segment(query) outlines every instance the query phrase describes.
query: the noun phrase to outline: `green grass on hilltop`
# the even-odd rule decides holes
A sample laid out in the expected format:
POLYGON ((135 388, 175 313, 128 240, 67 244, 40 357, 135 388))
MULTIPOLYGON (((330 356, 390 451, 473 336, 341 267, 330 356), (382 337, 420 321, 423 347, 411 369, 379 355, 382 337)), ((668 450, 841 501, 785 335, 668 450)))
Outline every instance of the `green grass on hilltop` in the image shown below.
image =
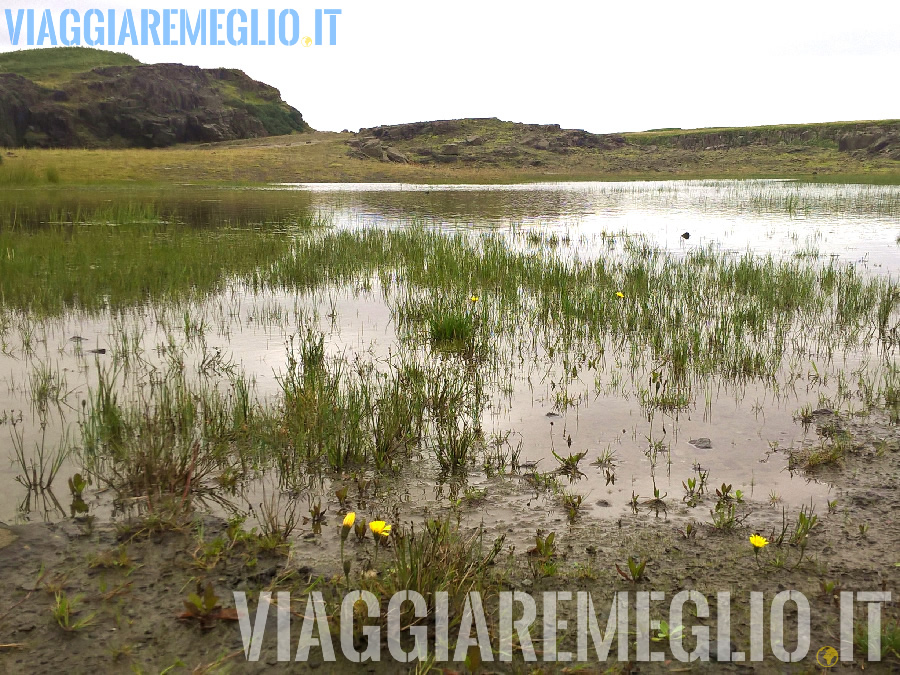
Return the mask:
POLYGON ((801 129, 818 130, 852 131, 871 126, 888 126, 900 124, 900 119, 885 119, 881 120, 867 120, 822 122, 790 124, 761 125, 742 127, 716 126, 712 127, 684 128, 673 127, 653 129, 637 132, 622 132, 627 136, 637 136, 649 134, 668 135, 706 134, 719 132, 752 131, 762 132, 767 131, 777 131, 801 129))
POLYGON ((895 130, 900 124, 900 119, 887 119, 795 124, 764 125, 747 127, 710 127, 691 129, 671 128, 657 129, 640 132, 627 132, 622 134, 628 142, 638 145, 656 145, 666 147, 683 146, 692 146, 694 141, 700 144, 721 143, 733 147, 755 143, 802 145, 809 147, 837 147, 837 140, 845 134, 876 129, 886 133, 895 130))
POLYGON ((52 86, 70 79, 73 75, 99 67, 121 65, 140 65, 139 61, 127 54, 84 47, 58 47, 54 48, 21 50, 0 54, 0 72, 7 72, 17 74, 44 86, 52 86))

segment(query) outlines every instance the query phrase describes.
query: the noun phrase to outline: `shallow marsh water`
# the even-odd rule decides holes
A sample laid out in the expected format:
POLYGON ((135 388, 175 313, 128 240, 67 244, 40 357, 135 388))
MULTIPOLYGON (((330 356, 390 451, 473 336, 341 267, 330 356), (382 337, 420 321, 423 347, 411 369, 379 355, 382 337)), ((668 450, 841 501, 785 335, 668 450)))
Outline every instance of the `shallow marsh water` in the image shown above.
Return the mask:
MULTIPOLYGON (((0 521, 67 518, 68 478, 80 469, 80 426, 102 369, 123 368, 120 393, 126 399, 175 361, 191 381, 209 380, 224 388, 236 370, 252 380, 258 401, 278 405, 290 336, 311 329, 324 335, 326 355, 344 364, 368 360, 379 368, 396 353, 464 371, 458 356, 436 353, 424 338, 415 312, 443 303, 465 312, 481 311, 487 334, 476 368, 485 391, 476 417, 487 438, 502 437, 521 465, 549 473, 559 466, 554 456, 586 451, 577 480, 559 478, 562 490, 586 496, 584 512, 603 517, 620 517, 637 494, 643 502, 657 487, 673 506, 681 503, 683 481, 708 469, 710 486, 729 483, 755 501, 777 500, 791 507, 827 500, 832 486, 788 468, 787 448, 820 441, 796 419, 798 410, 828 407, 862 410, 896 361, 896 348, 861 329, 855 339, 823 339, 796 315, 788 332, 792 343, 766 376, 729 377, 701 369, 689 378, 684 406, 641 405, 666 370, 654 350, 627 332, 542 329, 540 296, 511 305, 501 289, 471 287, 448 299, 389 264, 325 276, 300 288, 259 283, 237 264, 220 269, 218 283, 152 292, 135 301, 73 302, 60 311, 3 304, 0 368, 0 448, 0 482, 0 521), (54 499, 16 483, 23 470, 14 459, 18 433, 29 463, 40 439, 52 449, 65 437, 73 449, 53 485, 54 499), (38 405, 40 382, 50 382, 55 392, 38 405), (607 451, 615 452, 612 467, 591 465, 607 451), (709 437, 712 447, 704 450, 689 441, 709 437)), ((261 232, 283 236, 284 256, 297 242, 319 241, 331 231, 424 230, 465 235, 473 248, 487 247, 485 237, 497 237, 509 250, 568 265, 600 259, 651 259, 699 266, 696 256, 710 250, 722 260, 738 260, 748 252, 803 266, 851 265, 859 277, 894 283, 900 270, 900 188, 895 186, 803 185, 780 181, 631 182, 509 186, 281 185, 263 189, 226 190, 185 187, 167 194, 112 191, 42 195, 20 191, 0 195, 5 222, 0 255, 11 261, 21 243, 41 229, 67 227, 82 236, 74 221, 108 229, 139 220, 152 236, 178 237, 158 228, 175 222, 203 236, 255 237, 261 232)), ((564 517, 557 495, 534 490, 527 469, 504 467, 501 476, 488 476, 478 465, 447 482, 426 447, 419 460, 384 478, 384 499, 413 513, 461 499, 474 518, 498 524, 515 517, 530 525, 564 517)), ((274 479, 271 468, 242 482, 229 500, 238 512, 261 499, 261 486, 274 479)), ((346 472, 326 472, 303 499, 333 501, 333 485, 349 479, 346 472)), ((84 495, 92 514, 110 515, 114 493, 95 484, 84 495)), ((106 260, 71 271, 90 275, 97 265, 128 265, 127 251, 117 262, 106 260)), ((631 304, 636 298, 607 292, 602 302, 631 304)), ((897 303, 888 306, 887 327, 898 325, 897 303)), ((565 288, 554 302, 565 303, 565 288)))

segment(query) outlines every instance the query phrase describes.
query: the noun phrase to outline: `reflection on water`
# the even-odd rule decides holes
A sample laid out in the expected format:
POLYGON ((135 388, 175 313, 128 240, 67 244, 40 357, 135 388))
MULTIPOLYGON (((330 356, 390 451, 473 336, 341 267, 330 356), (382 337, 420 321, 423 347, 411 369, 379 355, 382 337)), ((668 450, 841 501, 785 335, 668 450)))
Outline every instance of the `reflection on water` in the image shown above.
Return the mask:
MULTIPOLYGON (((87 220, 115 225, 122 221, 177 222, 192 228, 279 228, 293 236, 305 236, 295 226, 313 223, 310 212, 322 214, 338 229, 423 227, 505 234, 511 248, 555 247, 562 258, 587 258, 608 254, 609 242, 601 233, 639 234, 679 258, 693 248, 713 244, 725 250, 852 262, 872 275, 895 275, 900 269, 900 186, 804 185, 781 181, 667 181, 663 182, 538 184, 523 186, 285 185, 264 189, 217 190, 185 187, 167 191, 6 192, 0 196, 0 231, 13 238, 45 227, 87 220)), ((712 483, 731 482, 756 500, 796 504, 823 499, 830 488, 787 471, 783 448, 817 441, 816 434, 794 421, 796 409, 829 400, 841 386, 840 375, 878 366, 877 353, 868 350, 837 356, 826 374, 813 362, 783 364, 775 381, 735 383, 708 380, 691 405, 674 412, 647 416, 625 363, 607 346, 605 368, 582 367, 573 378, 568 360, 552 357, 542 345, 525 354, 513 341, 527 342, 526 334, 497 335, 496 347, 508 371, 490 390, 481 421, 487 434, 507 434, 519 450, 521 463, 534 462, 544 472, 556 467, 555 453, 588 452, 568 490, 585 495, 593 513, 618 515, 635 494, 649 496, 656 487, 678 505, 684 481, 702 467, 712 483), (590 462, 613 453, 615 474, 590 462), (711 448, 693 442, 709 437, 711 448)), ((302 328, 315 327, 326 335, 328 356, 377 360, 414 347, 402 334, 397 312, 404 280, 388 276, 326 285, 306 294, 261 290, 245 283, 226 283, 208 297, 184 305, 147 302, 118 312, 69 312, 61 317, 32 319, 18 309, 0 307, 4 325, 0 372, 0 458, 14 457, 19 438, 28 463, 38 452, 52 452, 66 436, 76 450, 89 388, 96 388, 100 371, 129 358, 141 360, 147 374, 164 368, 174 351, 184 352, 184 369, 193 375, 209 367, 211 357, 241 368, 254 383, 260 400, 277 401, 277 376, 286 366, 285 342, 302 328)), ((52 492, 30 492, 14 480, 23 473, 16 462, 0 463, 0 520, 69 516, 67 480, 80 468, 75 453, 63 464, 52 492)), ((505 491, 505 508, 547 511, 554 503, 531 498, 528 481, 516 477, 505 491)), ((409 494, 444 494, 428 461, 404 475, 409 494)), ((111 496, 94 488, 85 494, 93 514, 109 514, 111 496)), ((259 485, 252 483, 237 503, 253 502, 259 485)), ((474 471, 471 485, 491 486, 485 476, 474 471)))
POLYGON ((296 184, 281 187, 309 194, 312 206, 330 215, 337 227, 391 227, 415 224, 437 227, 505 228, 517 226, 538 227, 574 238, 605 232, 623 232, 648 236, 655 244, 679 253, 690 247, 714 243, 726 249, 790 255, 800 251, 897 270, 897 239, 900 231, 900 186, 853 184, 812 184, 778 180, 546 183, 496 186, 462 185, 296 184))
POLYGON ((168 189, 135 187, 131 189, 90 188, 45 190, 22 189, 5 189, 0 192, 0 232, 12 229, 32 229, 53 225, 67 225, 84 222, 113 225, 125 223, 179 223, 197 228, 238 227, 295 224, 308 217, 309 198, 306 194, 261 190, 220 189, 189 186, 176 186, 168 189))

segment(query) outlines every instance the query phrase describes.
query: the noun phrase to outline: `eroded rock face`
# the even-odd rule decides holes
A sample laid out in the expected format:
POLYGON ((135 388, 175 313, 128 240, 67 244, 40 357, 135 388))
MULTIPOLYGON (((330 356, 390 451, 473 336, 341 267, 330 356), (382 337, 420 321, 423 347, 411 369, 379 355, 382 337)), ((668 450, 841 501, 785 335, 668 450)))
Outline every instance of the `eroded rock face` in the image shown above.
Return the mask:
POLYGON ((883 123, 860 122, 808 127, 802 125, 782 125, 775 127, 728 129, 699 134, 694 132, 672 133, 657 139, 660 145, 687 150, 721 150, 752 145, 784 145, 795 148, 801 148, 810 144, 825 144, 836 143, 839 150, 845 152, 864 152, 872 155, 883 153, 892 158, 894 152, 900 153, 900 124, 895 122, 883 123))
POLYGON ((361 145, 360 149, 363 154, 377 159, 381 159, 384 153, 381 142, 378 140, 369 140, 361 145))
POLYGON ((399 163, 408 163, 408 159, 405 154, 391 147, 387 147, 385 150, 385 154, 388 160, 399 163))
POLYGON ((16 140, 24 137, 28 129, 31 118, 31 110, 41 102, 43 95, 41 88, 23 77, 3 72, 0 76, 0 146, 13 147, 20 145, 16 140))
POLYGON ((869 132, 850 132, 842 136, 838 141, 839 150, 848 151, 864 150, 873 155, 878 153, 885 152, 893 159, 894 154, 900 152, 900 131, 880 128, 869 132))
MULTIPOLYGON (((493 117, 462 120, 441 120, 374 127, 361 129, 354 139, 347 142, 350 147, 370 157, 378 158, 377 154, 365 154, 364 148, 368 140, 380 141, 386 150, 390 144, 416 140, 429 144, 403 148, 412 156, 419 162, 453 163, 457 161, 475 163, 481 162, 494 163, 529 154, 524 148, 547 152, 568 153, 574 148, 587 148, 599 150, 613 150, 626 144, 625 137, 615 134, 595 134, 582 130, 563 129, 557 124, 546 125, 511 123, 507 125, 513 136, 508 143, 498 146, 491 145, 494 135, 491 131, 501 121, 493 117), (474 123, 482 122, 486 131, 478 134, 464 133, 474 123)), ((543 163, 541 159, 532 159, 531 164, 537 167, 543 163)), ((386 154, 383 159, 401 161, 386 154)))
POLYGON ((209 70, 177 64, 100 67, 77 76, 56 90, 48 90, 18 75, 0 74, 0 144, 12 147, 161 147, 183 142, 213 142, 266 136, 309 130, 300 112, 283 102, 277 89, 253 80, 241 71, 221 68, 209 70))

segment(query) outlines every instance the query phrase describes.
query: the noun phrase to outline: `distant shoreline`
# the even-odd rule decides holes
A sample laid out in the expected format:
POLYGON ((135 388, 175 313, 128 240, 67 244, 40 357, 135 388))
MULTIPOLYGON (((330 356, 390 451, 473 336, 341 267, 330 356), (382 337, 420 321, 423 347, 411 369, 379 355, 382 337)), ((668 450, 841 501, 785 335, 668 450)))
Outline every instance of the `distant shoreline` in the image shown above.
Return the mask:
MULTIPOLYGON (((703 140, 745 136, 742 129, 652 132, 610 135, 623 141, 606 148, 554 147, 550 143, 572 132, 564 130, 535 134, 536 125, 521 125, 495 120, 462 120, 454 131, 416 135, 410 138, 375 137, 372 129, 355 133, 313 132, 203 144, 183 144, 161 149, 4 149, 0 155, 0 187, 36 185, 106 185, 195 183, 217 185, 286 182, 379 182, 488 184, 551 181, 782 178, 822 182, 866 182, 900 184, 900 160, 891 158, 895 148, 873 152, 867 147, 840 150, 840 142, 826 139, 755 142, 736 146, 720 143, 702 146, 703 140), (475 146, 464 139, 482 135, 484 142, 475 146)), ((846 132, 844 146, 867 142, 877 134, 846 132)))

